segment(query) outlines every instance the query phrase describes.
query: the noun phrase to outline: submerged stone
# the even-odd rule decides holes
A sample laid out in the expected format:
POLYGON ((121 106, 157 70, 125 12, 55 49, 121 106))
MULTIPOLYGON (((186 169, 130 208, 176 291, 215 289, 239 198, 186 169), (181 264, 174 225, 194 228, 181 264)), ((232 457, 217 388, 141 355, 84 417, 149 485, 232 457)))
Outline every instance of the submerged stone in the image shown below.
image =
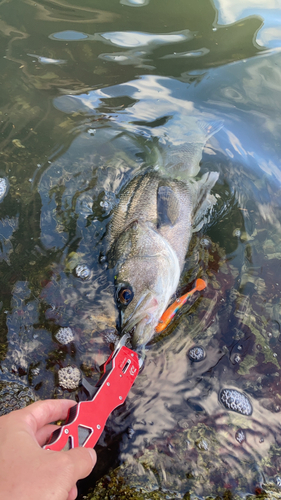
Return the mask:
POLYGON ((205 352, 202 346, 193 346, 188 352, 189 359, 196 362, 202 361, 205 357, 205 352))
POLYGON ((243 415, 250 416, 252 413, 252 406, 248 397, 244 394, 236 390, 232 389, 222 389, 219 396, 219 399, 224 406, 228 409, 234 411, 243 415))
POLYGON ((201 438, 202 439, 197 440, 195 443, 198 449, 204 451, 208 451, 209 447, 208 443, 205 439, 201 438))
POLYGON ((69 327, 61 327, 55 335, 55 337, 62 345, 66 345, 74 340, 74 335, 72 329, 69 327))
POLYGON ((244 431, 242 429, 238 429, 235 435, 235 438, 238 443, 241 444, 246 440, 246 437, 244 431))
POLYGON ((82 279, 86 279, 90 277, 91 272, 89 268, 85 265, 78 265, 75 270, 77 277, 78 277, 82 279))
POLYGON ((37 398, 32 388, 26 386, 21 383, 17 382, 8 382, 0 382, 0 416, 4 415, 11 412, 11 411, 16 410, 23 408, 36 400, 37 398))
POLYGON ((74 390, 75 389, 79 386, 81 378, 81 374, 80 370, 76 367, 75 367, 70 366, 63 368, 58 371, 58 376, 59 384, 62 388, 70 390, 74 390))
POLYGON ((276 484, 280 489, 281 487, 281 477, 279 476, 278 475, 275 479, 276 484))

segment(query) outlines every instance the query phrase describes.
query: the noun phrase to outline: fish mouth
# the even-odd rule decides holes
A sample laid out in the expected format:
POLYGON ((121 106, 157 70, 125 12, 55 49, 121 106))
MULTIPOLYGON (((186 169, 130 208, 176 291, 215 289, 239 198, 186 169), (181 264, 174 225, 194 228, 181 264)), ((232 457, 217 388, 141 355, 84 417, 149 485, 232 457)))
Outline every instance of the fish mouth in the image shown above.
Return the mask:
MULTIPOLYGON (((122 330, 122 333, 128 333, 130 336, 130 340, 132 348, 136 349, 144 346, 150 341, 153 336, 155 332, 155 326, 151 324, 151 319, 145 317, 139 321, 129 330, 126 328, 122 330), (150 327, 147 326, 150 325, 150 327)), ((157 325, 157 320, 156 323, 157 325)))
POLYGON ((158 316, 161 317, 161 311, 159 314, 159 303, 156 297, 149 292, 141 299, 135 309, 126 321, 122 327, 122 333, 129 333, 131 336, 131 340, 133 347, 137 346, 144 345, 150 340, 154 333, 156 326, 158 322, 158 316))

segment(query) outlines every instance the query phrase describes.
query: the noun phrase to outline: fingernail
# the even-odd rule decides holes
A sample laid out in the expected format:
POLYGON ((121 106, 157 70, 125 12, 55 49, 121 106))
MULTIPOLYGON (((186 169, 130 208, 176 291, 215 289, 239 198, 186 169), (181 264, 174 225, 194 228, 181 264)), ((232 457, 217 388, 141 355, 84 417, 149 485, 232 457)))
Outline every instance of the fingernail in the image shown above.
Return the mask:
POLYGON ((95 450, 91 448, 87 448, 92 458, 93 463, 93 467, 95 466, 96 462, 97 459, 95 450))

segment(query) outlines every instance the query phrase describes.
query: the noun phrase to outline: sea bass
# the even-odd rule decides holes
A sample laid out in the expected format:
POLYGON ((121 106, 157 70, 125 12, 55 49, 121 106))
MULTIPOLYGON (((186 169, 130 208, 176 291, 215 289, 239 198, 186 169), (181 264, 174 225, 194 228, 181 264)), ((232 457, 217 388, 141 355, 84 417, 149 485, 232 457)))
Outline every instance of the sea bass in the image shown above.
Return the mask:
POLYGON ((130 333, 133 347, 140 349, 150 341, 160 318, 168 306, 170 299, 177 289, 187 250, 194 229, 200 227, 203 216, 215 204, 216 198, 209 193, 220 175, 215 172, 206 173, 199 181, 191 180, 185 182, 162 177, 153 171, 134 177, 122 191, 119 203, 114 210, 108 230, 108 248, 107 256, 109 267, 114 268, 116 299, 121 312, 121 333, 130 333))

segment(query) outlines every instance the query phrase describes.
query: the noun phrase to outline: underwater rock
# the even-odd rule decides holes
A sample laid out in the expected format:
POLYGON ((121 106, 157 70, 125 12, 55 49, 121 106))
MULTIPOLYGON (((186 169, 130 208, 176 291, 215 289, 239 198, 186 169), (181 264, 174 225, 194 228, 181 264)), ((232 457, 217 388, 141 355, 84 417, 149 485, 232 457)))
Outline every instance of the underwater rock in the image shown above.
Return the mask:
POLYGON ((222 389, 219 396, 219 399, 225 407, 230 410, 234 411, 243 415, 250 416, 252 413, 252 406, 248 397, 244 394, 236 390, 232 389, 222 389))
MULTIPOLYGON (((162 491, 158 489, 156 480, 155 480, 153 489, 149 489, 149 485, 153 480, 153 474, 149 472, 149 468, 141 468, 139 472, 141 471, 140 475, 142 476, 148 489, 135 487, 132 485, 128 485, 126 479, 123 477, 124 471, 121 466, 114 470, 98 481, 93 491, 89 491, 87 495, 83 495, 83 499, 88 500, 108 500, 112 499, 141 500, 167 500, 167 498, 175 498, 174 492, 166 490, 162 491)), ((131 478, 135 478, 135 470, 132 470, 131 474, 131 478)), ((183 496, 184 500, 188 500, 189 496, 183 496)))
POLYGON ((275 479, 276 484, 280 489, 281 487, 281 477, 279 476, 278 475, 275 479))
POLYGON ((236 363, 240 363, 241 361, 241 357, 238 353, 236 355, 235 353, 234 359, 235 364, 236 363))
POLYGON ((104 197, 103 198, 100 202, 100 207, 102 207, 105 213, 108 214, 110 213, 113 208, 116 204, 116 197, 114 193, 113 192, 105 191, 104 197))
POLYGON ((76 367, 69 366, 64 368, 59 369, 58 374, 59 385, 64 389, 73 390, 77 388, 79 386, 81 378, 81 374, 80 370, 76 367))
POLYGON ((200 346, 193 346, 188 352, 188 356, 190 359, 191 360, 197 362, 202 361, 205 357, 205 353, 204 349, 200 346))
POLYGON ((129 427, 127 431, 128 436, 129 440, 130 438, 131 440, 134 435, 135 433, 135 429, 134 431, 133 427, 129 427))
POLYGON ((55 337, 62 345, 66 345, 74 340, 74 335, 72 329, 69 327, 61 327, 55 335, 55 337))
POLYGON ((31 388, 17 382, 8 382, 0 382, 0 416, 4 415, 11 412, 11 411, 20 409, 25 407, 29 404, 33 402, 37 399, 34 393, 31 388))
POLYGON ((198 449, 203 451, 207 451, 209 449, 208 442, 204 439, 200 438, 202 439, 197 440, 195 443, 198 449))
POLYGON ((235 438, 238 443, 241 444, 246 440, 246 437, 244 431, 242 429, 238 429, 235 435, 235 438))
POLYGON ((90 269, 85 265, 78 265, 75 270, 76 275, 80 278, 85 279, 89 278, 91 273, 90 269))

